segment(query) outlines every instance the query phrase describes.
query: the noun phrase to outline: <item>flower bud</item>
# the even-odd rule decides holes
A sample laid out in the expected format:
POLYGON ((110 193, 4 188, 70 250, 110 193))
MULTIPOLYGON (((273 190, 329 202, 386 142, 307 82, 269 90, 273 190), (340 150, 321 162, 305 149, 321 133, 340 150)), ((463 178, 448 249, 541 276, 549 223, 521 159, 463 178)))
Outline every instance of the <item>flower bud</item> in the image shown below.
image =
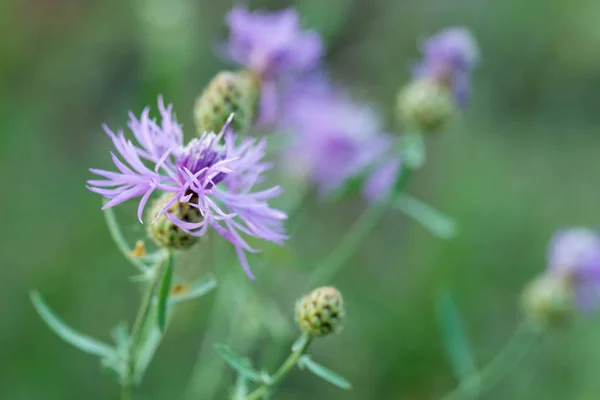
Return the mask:
POLYGON ((339 331, 344 315, 343 300, 339 291, 333 287, 321 287, 316 289, 298 301, 296 305, 296 319, 300 327, 306 334, 314 336, 325 336, 339 331))
POLYGON ((198 209, 193 207, 188 203, 183 203, 176 201, 160 216, 154 221, 159 212, 161 211, 168 201, 172 199, 173 193, 165 193, 154 202, 148 216, 149 221, 155 222, 148 224, 147 229, 148 236, 154 240, 161 247, 177 249, 187 249, 194 245, 200 238, 183 231, 178 225, 169 220, 166 214, 168 212, 180 220, 191 223, 200 222, 203 218, 198 209))
POLYGON ((451 93, 448 88, 433 80, 425 79, 420 79, 410 83, 399 92, 397 102, 398 113, 402 123, 409 129, 414 129, 426 133, 438 132, 443 129, 454 116, 456 112, 456 107, 451 93))
POLYGON ((194 118, 197 130, 200 134, 204 132, 220 132, 225 123, 232 113, 234 114, 230 127, 238 134, 247 132, 253 124, 259 97, 259 82, 257 77, 250 72, 241 70, 234 72, 224 71, 217 74, 208 85, 196 101, 194 109, 194 118))
POLYGON ((529 317, 545 326, 557 326, 564 325, 576 313, 576 306, 573 295, 572 286, 568 279, 550 274, 546 274, 538 278, 529 284, 525 289, 522 300, 522 305, 524 313, 529 317))

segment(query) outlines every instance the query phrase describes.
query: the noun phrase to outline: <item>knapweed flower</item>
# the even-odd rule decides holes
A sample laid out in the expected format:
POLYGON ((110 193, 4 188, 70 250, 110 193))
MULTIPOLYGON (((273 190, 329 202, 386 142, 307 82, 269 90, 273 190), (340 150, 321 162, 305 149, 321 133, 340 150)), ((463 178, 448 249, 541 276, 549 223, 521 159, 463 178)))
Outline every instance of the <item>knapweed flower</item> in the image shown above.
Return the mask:
POLYGON ((128 125, 137 143, 127 139, 122 131, 115 133, 105 126, 105 131, 111 138, 117 154, 110 152, 117 171, 90 169, 102 179, 88 181, 88 189, 110 199, 102 209, 112 207, 134 198, 140 198, 137 215, 142 223, 145 206, 154 192, 163 192, 163 196, 170 196, 155 212, 153 223, 159 218, 166 216, 178 229, 192 236, 203 236, 210 227, 227 240, 232 243, 247 274, 252 277, 245 252, 256 252, 242 236, 249 236, 279 243, 286 239, 282 221, 287 218, 283 212, 270 208, 267 201, 280 194, 281 190, 278 186, 260 191, 252 191, 254 184, 262 180, 262 173, 271 166, 263 162, 266 141, 246 138, 236 145, 236 135, 224 127, 219 134, 208 132, 184 145, 182 128, 177 122, 172 111, 172 104, 166 107, 159 96, 160 123, 149 117, 149 107, 144 110, 139 120, 131 113, 128 125), (185 218, 170 212, 178 204, 186 205, 186 210, 197 210, 197 218, 185 218))
POLYGON ((288 91, 284 115, 281 129, 292 134, 292 146, 283 154, 286 164, 296 169, 296 175, 304 175, 317 186, 321 195, 327 195, 351 179, 367 173, 369 168, 388 150, 392 139, 382 132, 380 118, 372 108, 355 102, 347 94, 335 89, 319 78, 298 83, 288 91))
POLYGON ((236 6, 229 13, 226 20, 230 30, 230 37, 224 52, 225 57, 245 67, 258 76, 261 83, 260 110, 259 117, 262 122, 272 123, 277 113, 278 93, 277 82, 286 76, 301 74, 316 68, 321 58, 323 51, 322 41, 318 33, 312 30, 303 30, 300 25, 298 13, 293 8, 277 12, 256 11, 252 12, 242 6, 236 6))
POLYGON ((585 228, 571 228, 555 234, 551 241, 548 251, 548 263, 546 272, 531 283, 524 292, 524 309, 532 317, 546 324, 556 324, 565 322, 577 310, 583 313, 587 313, 597 308, 600 303, 600 236, 594 232, 585 228))
POLYGON ((470 32, 466 28, 454 27, 445 30, 427 39, 423 44, 421 48, 424 58, 416 67, 414 71, 416 78, 434 80, 451 89, 458 104, 463 105, 468 101, 470 91, 469 86, 470 74, 477 64, 479 57, 479 52, 477 44, 470 32))
POLYGON ((571 228, 554 234, 549 247, 548 262, 548 274, 565 280, 572 286, 577 303, 581 311, 586 312, 596 308, 600 303, 600 236, 594 231, 584 228, 571 228))

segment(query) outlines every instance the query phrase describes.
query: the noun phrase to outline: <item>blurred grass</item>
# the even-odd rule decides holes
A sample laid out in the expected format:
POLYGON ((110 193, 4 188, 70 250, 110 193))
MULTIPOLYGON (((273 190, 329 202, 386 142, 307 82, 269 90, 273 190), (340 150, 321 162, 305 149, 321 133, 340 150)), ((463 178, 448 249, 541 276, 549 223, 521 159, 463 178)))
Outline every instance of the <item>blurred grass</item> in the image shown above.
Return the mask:
MULTIPOLYGON (((474 30, 482 49, 482 66, 477 72, 473 103, 456 129, 430 141, 429 163, 413 182, 410 191, 458 220, 460 235, 451 241, 440 241, 411 221, 393 212, 336 282, 347 301, 348 319, 343 334, 314 344, 315 359, 351 380, 354 390, 345 393, 303 372, 294 373, 276 398, 434 399, 455 385, 435 320, 434 299, 441 286, 453 291, 480 364, 490 359, 507 340, 518 320, 518 296, 524 284, 544 267, 546 242, 557 227, 579 224, 595 227, 600 223, 597 200, 600 196, 598 86, 600 78, 598 3, 592 0, 566 2, 478 1, 306 0, 298 3, 306 23, 321 30, 328 40, 328 59, 336 79, 352 86, 356 93, 379 106, 393 128, 393 101, 397 87, 408 77, 408 64, 418 56, 416 41, 446 25, 463 24, 474 30)), ((28 300, 28 291, 36 287, 57 313, 76 328, 108 341, 108 330, 123 318, 131 320, 138 303, 138 295, 126 278, 134 272, 109 240, 97 196, 84 189, 88 166, 108 166, 108 142, 99 125, 125 126, 127 109, 138 113, 145 104, 154 104, 158 92, 175 105, 180 121, 191 127, 192 101, 210 77, 224 66, 211 54, 214 43, 226 34, 222 21, 230 2, 178 0, 168 4, 155 0, 80 2, 72 0, 3 1, 0 7, 0 173, 3 186, 0 244, 0 288, 6 305, 0 309, 2 370, 1 399, 49 399, 116 398, 118 386, 100 374, 96 360, 62 343, 43 325, 28 300)), ((551 335, 489 399, 596 399, 600 384, 597 378, 600 322, 587 321, 551 335)), ((181 310, 148 373, 139 399, 170 399, 182 394, 205 329, 213 294, 181 310)), ((319 259, 334 245, 364 205, 357 199, 338 206, 310 204, 293 242, 303 261, 319 259)), ((272 266, 252 288, 276 299, 291 319, 294 300, 303 293, 302 274, 296 267, 272 266)), ((262 349, 272 344, 264 333, 250 355, 259 358, 262 349)), ((272 1, 250 3, 278 8, 290 3, 272 1)), ((144 232, 132 219, 128 226, 138 235, 144 232)))

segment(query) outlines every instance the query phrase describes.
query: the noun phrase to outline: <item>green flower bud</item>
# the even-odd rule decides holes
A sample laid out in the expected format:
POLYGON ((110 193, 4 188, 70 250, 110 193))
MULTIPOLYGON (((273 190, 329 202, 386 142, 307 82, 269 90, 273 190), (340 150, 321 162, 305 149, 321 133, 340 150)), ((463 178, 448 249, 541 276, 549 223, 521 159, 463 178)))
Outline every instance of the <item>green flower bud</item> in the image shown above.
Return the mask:
POLYGON ((224 71, 217 74, 208 85, 196 101, 194 109, 194 116, 196 127, 199 133, 208 132, 220 132, 223 126, 232 113, 235 114, 230 126, 237 134, 247 132, 253 123, 258 103, 260 86, 258 78, 250 72, 241 70, 234 72, 224 71))
MULTIPOLYGON (((179 227, 168 219, 164 212, 154 223, 148 223, 147 228, 148 236, 153 239, 156 244, 162 247, 177 249, 187 249, 197 243, 199 238, 185 232, 179 227)), ((203 218, 197 208, 191 207, 189 203, 183 203, 176 201, 166 210, 182 221, 191 222, 200 222, 203 218)), ((149 222, 153 221, 168 201, 172 199, 173 194, 169 193, 165 193, 153 203, 148 216, 149 222)))
POLYGON ((426 133, 431 133, 440 131, 451 121, 456 112, 456 106, 451 93, 448 88, 432 80, 421 79, 411 82, 399 92, 397 100, 397 109, 402 123, 409 129, 414 129, 426 133))
POLYGON ((529 317, 545 326, 558 326, 563 325, 570 320, 572 316, 576 313, 576 306, 573 295, 572 286, 567 278, 550 275, 543 275, 532 282, 525 288, 522 299, 522 307, 525 314, 529 317))
POLYGON ((300 327, 306 334, 314 336, 325 336, 339 331, 344 315, 343 300, 339 291, 333 287, 321 287, 316 289, 298 301, 296 305, 296 319, 300 327))

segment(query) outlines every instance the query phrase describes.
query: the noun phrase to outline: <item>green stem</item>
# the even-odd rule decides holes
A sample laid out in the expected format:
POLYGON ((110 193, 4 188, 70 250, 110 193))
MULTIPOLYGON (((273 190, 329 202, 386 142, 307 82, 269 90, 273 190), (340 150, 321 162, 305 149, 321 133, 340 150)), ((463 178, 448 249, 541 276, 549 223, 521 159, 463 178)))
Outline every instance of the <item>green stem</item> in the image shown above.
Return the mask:
POLYGON ((264 384, 252 392, 244 400, 257 400, 261 399, 271 391, 297 364, 298 360, 302 357, 310 345, 312 338, 311 336, 306 336, 301 346, 290 354, 290 355, 283 363, 270 379, 269 382, 264 384))
POLYGON ((510 374, 514 368, 529 352, 539 340, 543 331, 540 326, 531 321, 527 321, 522 323, 510 340, 505 346, 479 373, 467 378, 453 391, 444 396, 441 400, 469 400, 473 398, 475 393, 481 395, 495 387, 499 382, 510 374))
POLYGON ((126 375, 123 385, 123 393, 127 392, 131 393, 137 360, 138 350, 143 334, 144 329, 152 308, 154 294, 158 288, 163 278, 165 268, 172 262, 172 254, 168 251, 164 260, 160 261, 152 272, 152 277, 150 281, 146 292, 143 298, 132 328, 131 337, 127 359, 126 375))
MULTIPOLYGON (((139 258, 130 256, 132 249, 127 242, 123 233, 122 232, 116 217, 112 208, 107 208, 103 213, 105 217, 108 228, 112 238, 119 249, 135 268, 144 273, 147 273, 149 269, 147 265, 139 258)), ((103 204, 106 204, 106 199, 103 204)))
POLYGON ((379 225, 385 215, 391 204, 393 204, 410 179, 413 170, 405 165, 399 178, 394 187, 387 196, 371 205, 366 209, 337 246, 322 263, 315 268, 309 279, 309 283, 310 287, 314 287, 329 281, 341 270, 350 258, 359 250, 361 246, 379 225))

